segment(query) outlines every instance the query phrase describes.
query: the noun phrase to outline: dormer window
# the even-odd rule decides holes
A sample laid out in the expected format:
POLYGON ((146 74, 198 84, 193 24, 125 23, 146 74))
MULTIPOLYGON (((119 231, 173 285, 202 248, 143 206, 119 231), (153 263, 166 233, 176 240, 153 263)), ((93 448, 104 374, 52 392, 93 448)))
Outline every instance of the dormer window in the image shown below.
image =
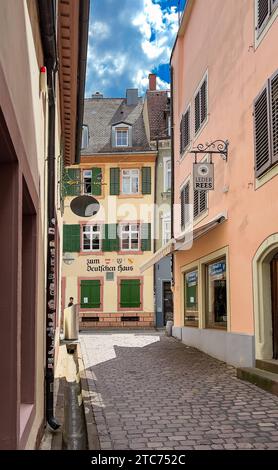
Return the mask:
POLYGON ((83 125, 82 128, 81 146, 81 150, 83 150, 87 148, 89 144, 89 129, 87 125, 83 125))
POLYGON ((116 128, 116 146, 119 147, 124 147, 128 146, 128 128, 116 128))
POLYGON ((117 123, 112 126, 112 147, 122 148, 125 147, 132 147, 132 127, 129 123, 125 122, 122 121, 117 123))

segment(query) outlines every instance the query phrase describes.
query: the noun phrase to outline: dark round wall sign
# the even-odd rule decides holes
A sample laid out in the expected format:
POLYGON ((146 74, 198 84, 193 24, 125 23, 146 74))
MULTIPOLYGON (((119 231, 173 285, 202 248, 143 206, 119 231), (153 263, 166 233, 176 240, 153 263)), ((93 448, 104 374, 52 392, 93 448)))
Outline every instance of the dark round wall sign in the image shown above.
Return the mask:
POLYGON ((100 204, 99 203, 94 197, 87 195, 83 195, 75 198, 71 201, 70 206, 71 209, 74 214, 83 217, 90 217, 94 216, 98 212, 100 208, 100 204))

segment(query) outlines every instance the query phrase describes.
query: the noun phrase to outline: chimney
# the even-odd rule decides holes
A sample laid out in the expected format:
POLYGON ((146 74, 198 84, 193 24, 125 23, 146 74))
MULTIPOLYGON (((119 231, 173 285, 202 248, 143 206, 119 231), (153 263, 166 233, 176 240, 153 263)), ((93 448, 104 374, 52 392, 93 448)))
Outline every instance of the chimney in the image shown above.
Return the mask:
POLYGON ((99 93, 101 92, 97 92, 94 94, 92 94, 92 99, 102 99, 103 98, 103 94, 99 93))
POLYGON ((129 106, 133 105, 137 105, 138 103, 138 89, 127 89, 126 91, 126 95, 127 105, 129 106))
POLYGON ((156 91, 156 78, 157 78, 156 74, 152 73, 150 73, 148 79, 149 77, 149 91, 156 91))

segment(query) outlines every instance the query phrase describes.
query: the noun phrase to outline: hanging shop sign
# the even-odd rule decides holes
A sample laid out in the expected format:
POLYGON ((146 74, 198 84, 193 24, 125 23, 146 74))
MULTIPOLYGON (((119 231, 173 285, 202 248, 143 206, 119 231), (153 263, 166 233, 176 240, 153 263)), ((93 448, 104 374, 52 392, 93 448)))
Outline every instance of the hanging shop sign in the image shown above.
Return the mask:
POLYGON ((193 163, 193 178, 194 190, 200 191, 207 190, 213 190, 214 188, 214 163, 203 162, 201 163, 193 163))

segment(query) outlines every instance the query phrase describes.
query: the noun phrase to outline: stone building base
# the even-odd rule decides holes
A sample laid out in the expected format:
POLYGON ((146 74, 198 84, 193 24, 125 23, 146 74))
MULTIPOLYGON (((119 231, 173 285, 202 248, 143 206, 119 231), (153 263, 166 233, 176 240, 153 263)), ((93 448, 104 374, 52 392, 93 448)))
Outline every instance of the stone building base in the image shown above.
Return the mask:
POLYGON ((255 336, 241 333, 235 333, 209 329, 202 329, 186 327, 178 327, 174 326, 172 330, 172 335, 180 340, 185 344, 189 346, 194 347, 204 352, 209 355, 229 364, 236 366, 247 367, 253 367, 255 363, 255 344, 254 337, 255 336))
POLYGON ((81 330, 93 328, 144 328, 155 327, 155 317, 154 312, 142 312, 108 313, 101 312, 93 313, 83 313, 83 312, 79 314, 79 329, 81 330))

